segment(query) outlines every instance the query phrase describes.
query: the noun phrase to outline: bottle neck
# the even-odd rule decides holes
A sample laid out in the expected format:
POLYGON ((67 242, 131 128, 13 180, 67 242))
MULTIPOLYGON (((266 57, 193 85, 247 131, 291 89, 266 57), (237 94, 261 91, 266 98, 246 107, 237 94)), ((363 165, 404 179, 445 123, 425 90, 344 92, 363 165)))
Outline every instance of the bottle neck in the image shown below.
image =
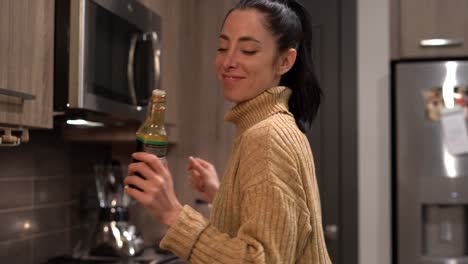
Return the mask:
POLYGON ((160 125, 164 124, 166 105, 165 101, 160 101, 154 100, 156 101, 151 101, 148 111, 147 122, 151 122, 151 124, 160 124, 160 125))

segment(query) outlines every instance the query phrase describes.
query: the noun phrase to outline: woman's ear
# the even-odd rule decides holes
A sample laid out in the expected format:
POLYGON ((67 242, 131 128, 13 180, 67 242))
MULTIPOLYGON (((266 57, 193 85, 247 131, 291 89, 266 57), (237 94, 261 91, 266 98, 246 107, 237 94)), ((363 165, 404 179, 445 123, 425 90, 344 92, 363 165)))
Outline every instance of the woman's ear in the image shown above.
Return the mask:
POLYGON ((295 62, 297 54, 297 50, 292 48, 290 48, 282 54, 279 58, 279 66, 277 70, 277 74, 281 76, 282 75, 289 71, 291 69, 295 62))

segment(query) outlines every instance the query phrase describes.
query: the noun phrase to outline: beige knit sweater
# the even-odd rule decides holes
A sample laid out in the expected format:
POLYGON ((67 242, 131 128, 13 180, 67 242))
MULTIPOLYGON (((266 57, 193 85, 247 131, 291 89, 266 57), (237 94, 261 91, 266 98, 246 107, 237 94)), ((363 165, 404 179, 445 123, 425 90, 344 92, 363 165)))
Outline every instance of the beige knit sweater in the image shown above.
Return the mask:
POLYGON ((202 215, 186 205, 176 221, 170 228, 161 242, 161 247, 171 251, 178 256, 193 263, 302 263, 325 264, 331 263, 325 245, 322 228, 320 203, 311 150, 306 136, 297 128, 294 119, 287 106, 291 91, 284 87, 274 87, 248 101, 238 104, 226 114, 225 119, 234 123, 237 127, 237 134, 234 140, 232 153, 219 190, 214 201, 210 220, 204 219, 202 215))

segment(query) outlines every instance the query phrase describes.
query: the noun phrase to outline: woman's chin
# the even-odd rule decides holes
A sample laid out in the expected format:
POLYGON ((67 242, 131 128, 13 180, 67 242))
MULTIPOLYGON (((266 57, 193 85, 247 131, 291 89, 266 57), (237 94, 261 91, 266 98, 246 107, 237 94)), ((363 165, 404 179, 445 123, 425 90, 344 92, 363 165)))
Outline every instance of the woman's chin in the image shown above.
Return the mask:
POLYGON ((226 89, 224 89, 224 94, 223 92, 224 96, 225 100, 226 100, 233 103, 238 103, 242 100, 239 100, 238 96, 237 96, 231 92, 226 91, 226 89))
POLYGON ((236 104, 240 102, 240 101, 233 98, 231 98, 226 96, 224 97, 226 101, 228 101, 232 103, 235 103, 236 104))

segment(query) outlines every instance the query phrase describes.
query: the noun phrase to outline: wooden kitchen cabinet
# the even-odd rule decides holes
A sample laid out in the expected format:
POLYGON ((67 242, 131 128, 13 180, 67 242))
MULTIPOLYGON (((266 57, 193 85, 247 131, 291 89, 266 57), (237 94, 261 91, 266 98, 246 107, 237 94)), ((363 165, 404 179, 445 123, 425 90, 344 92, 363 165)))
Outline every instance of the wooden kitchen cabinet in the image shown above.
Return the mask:
POLYGON ((392 40, 393 50, 393 57, 404 58, 445 57, 453 57, 468 56, 468 17, 466 13, 468 10, 468 1, 464 0, 392 0, 392 27, 392 37, 397 39, 392 40), (420 41, 429 39, 445 39, 455 42, 449 45, 434 47, 423 47, 420 41))
POLYGON ((0 126, 43 128, 52 128, 53 114, 52 104, 53 82, 54 4, 54 0, 0 0, 0 126))

